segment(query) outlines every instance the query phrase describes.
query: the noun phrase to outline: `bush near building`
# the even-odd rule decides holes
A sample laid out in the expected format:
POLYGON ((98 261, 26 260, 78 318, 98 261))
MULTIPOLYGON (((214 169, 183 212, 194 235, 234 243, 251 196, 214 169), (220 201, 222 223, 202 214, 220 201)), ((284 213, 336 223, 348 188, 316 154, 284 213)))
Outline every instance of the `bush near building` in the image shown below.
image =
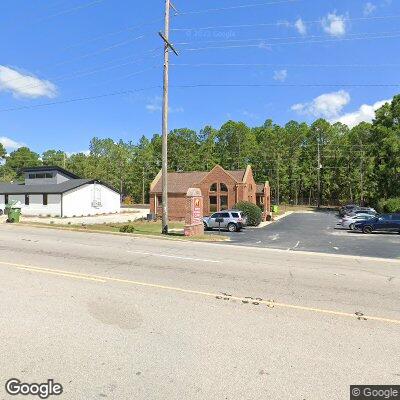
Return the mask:
POLYGON ((234 209, 237 209, 243 211, 247 218, 247 225, 250 226, 257 226, 261 223, 262 219, 262 212, 260 208, 255 204, 249 202, 243 201, 238 203, 234 206, 234 209))
POLYGON ((381 199, 378 204, 378 211, 379 211, 383 213, 400 213, 400 197, 396 197, 384 200, 386 199, 381 199))

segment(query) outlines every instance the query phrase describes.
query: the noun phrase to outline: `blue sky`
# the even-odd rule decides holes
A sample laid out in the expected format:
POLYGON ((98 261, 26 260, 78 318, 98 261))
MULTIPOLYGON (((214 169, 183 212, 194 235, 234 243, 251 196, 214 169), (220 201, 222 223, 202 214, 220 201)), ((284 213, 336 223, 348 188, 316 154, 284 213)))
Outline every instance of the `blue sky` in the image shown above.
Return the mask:
MULTIPOLYGON (((370 119, 374 109, 400 91, 400 87, 384 85, 400 83, 398 73, 400 63, 399 40, 400 2, 395 0, 302 0, 296 1, 262 0, 228 0, 193 2, 176 0, 174 4, 182 14, 171 18, 171 39, 180 53, 179 58, 171 54, 170 128, 186 127, 198 129, 208 124, 218 127, 228 119, 241 120, 252 126, 259 125, 270 118, 281 125, 292 119, 310 122, 319 117, 342 121, 350 124, 370 119), (266 85, 258 87, 212 87, 182 88, 177 86, 211 84, 244 85, 266 85), (378 87, 346 86, 358 84, 382 84, 378 87), (333 84, 338 86, 308 86, 316 84, 333 84)), ((127 0, 51 0, 31 2, 24 0, 3 0, 0 18, 0 140, 11 150, 24 143, 37 152, 52 148, 73 152, 86 151, 93 136, 136 141, 143 134, 149 137, 160 132, 161 117, 162 52, 158 31, 162 30, 164 1, 160 0, 135 1, 127 0), (59 102, 128 90, 133 93, 68 103, 59 102), (34 106, 53 102, 60 104, 43 107, 34 106)))

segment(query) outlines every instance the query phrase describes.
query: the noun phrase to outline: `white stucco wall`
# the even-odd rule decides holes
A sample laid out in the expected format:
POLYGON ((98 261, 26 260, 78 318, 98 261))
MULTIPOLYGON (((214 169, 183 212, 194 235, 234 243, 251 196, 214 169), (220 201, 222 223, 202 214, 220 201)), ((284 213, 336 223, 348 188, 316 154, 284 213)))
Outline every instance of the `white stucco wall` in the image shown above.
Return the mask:
POLYGON ((63 194, 63 217, 83 216, 107 213, 114 213, 120 211, 120 195, 107 187, 100 184, 88 184, 72 190, 63 194), (94 207, 92 203, 96 199, 100 205, 98 207, 94 207))
POLYGON ((0 195, 0 208, 3 212, 5 208, 5 196, 1 194, 0 195))
MULTIPOLYGON (((31 216, 61 216, 61 195, 57 194, 48 194, 48 204, 43 206, 43 196, 40 194, 29 194, 29 205, 25 205, 25 194, 11 195, 11 193, 8 197, 8 202, 18 201, 21 208, 22 215, 31 216)), ((0 194, 0 207, 3 211, 5 208, 5 196, 0 194)))

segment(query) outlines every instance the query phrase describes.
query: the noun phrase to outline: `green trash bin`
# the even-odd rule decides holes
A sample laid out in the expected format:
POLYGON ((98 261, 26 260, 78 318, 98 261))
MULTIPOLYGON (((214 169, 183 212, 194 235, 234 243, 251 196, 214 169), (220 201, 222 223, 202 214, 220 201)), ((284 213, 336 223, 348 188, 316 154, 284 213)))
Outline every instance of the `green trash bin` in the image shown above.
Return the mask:
POLYGON ((15 207, 17 208, 12 207, 8 207, 7 210, 8 216, 8 220, 6 221, 13 223, 17 223, 20 221, 21 209, 22 208, 15 207))

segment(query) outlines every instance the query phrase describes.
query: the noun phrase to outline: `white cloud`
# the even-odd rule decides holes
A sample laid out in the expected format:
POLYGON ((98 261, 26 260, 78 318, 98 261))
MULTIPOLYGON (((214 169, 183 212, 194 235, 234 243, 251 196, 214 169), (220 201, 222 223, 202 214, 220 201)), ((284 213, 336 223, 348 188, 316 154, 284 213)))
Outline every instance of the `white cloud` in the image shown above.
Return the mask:
MULTIPOLYGON (((145 106, 146 110, 150 112, 151 113, 158 112, 162 111, 162 98, 159 96, 155 96, 154 98, 149 101, 149 102, 150 103, 145 106)), ((173 108, 175 107, 169 107, 169 112, 172 113, 183 113, 184 111, 183 107, 180 106, 180 107, 173 108)))
POLYGON ((349 93, 343 90, 338 91, 330 93, 323 94, 317 97, 310 102, 306 103, 300 103, 296 104, 291 107, 292 111, 305 115, 310 115, 314 117, 333 118, 339 117, 340 114, 343 109, 350 101, 350 97, 349 93))
POLYGON ((25 146, 25 144, 13 140, 13 139, 3 136, 1 137, 0 138, 0 143, 8 150, 14 150, 25 146))
POLYGON ((279 71, 274 71, 274 74, 273 79, 276 81, 278 81, 282 82, 286 81, 288 73, 287 74, 287 70, 277 70, 279 71))
POLYGON ((21 73, 14 69, 1 65, 0 66, 0 91, 7 91, 12 93, 16 97, 26 97, 30 98, 47 97, 55 97, 57 93, 57 89, 55 85, 49 81, 40 79, 33 76, 21 73))
POLYGON ((298 32, 302 35, 306 35, 307 33, 307 27, 301 18, 299 18, 295 23, 294 25, 298 32))
POLYGON ((364 8, 363 12, 364 16, 372 15, 370 14, 374 13, 377 8, 377 6, 370 2, 367 2, 364 7, 364 8))
POLYGON ((332 122, 340 122, 349 126, 349 127, 353 127, 357 125, 362 122, 371 122, 375 117, 375 111, 380 108, 386 103, 391 103, 392 99, 385 100, 379 101, 371 105, 365 104, 361 105, 357 111, 345 114, 340 117, 334 119, 332 122))
POLYGON ((337 15, 335 11, 334 13, 329 13, 322 21, 322 26, 325 32, 332 36, 338 37, 343 36, 346 34, 346 23, 345 21, 346 17, 342 15, 337 15))

